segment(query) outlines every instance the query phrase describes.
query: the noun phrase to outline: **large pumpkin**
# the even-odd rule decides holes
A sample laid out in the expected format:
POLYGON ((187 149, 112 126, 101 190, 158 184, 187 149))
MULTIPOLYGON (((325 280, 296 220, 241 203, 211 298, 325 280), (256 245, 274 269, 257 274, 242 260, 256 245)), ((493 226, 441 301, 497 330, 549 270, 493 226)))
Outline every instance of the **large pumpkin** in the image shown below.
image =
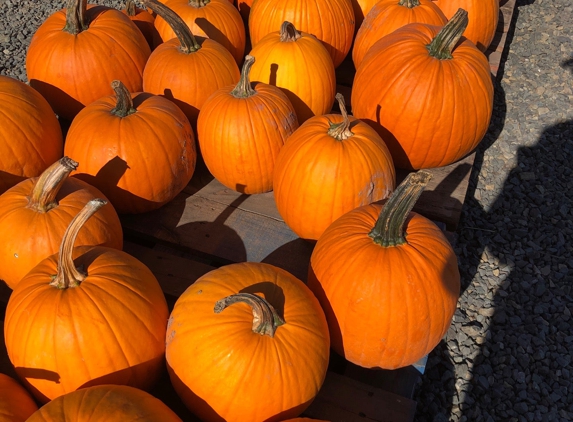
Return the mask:
POLYGON ((59 253, 43 260, 22 279, 10 297, 6 311, 4 331, 7 352, 18 376, 39 401, 45 402, 80 388, 105 384, 123 384, 147 390, 154 384, 164 367, 165 336, 168 314, 166 301, 158 281, 146 266, 126 253, 115 249, 99 246, 73 248, 74 241, 83 223, 107 201, 95 199, 89 202, 72 221, 63 237, 59 253))
POLYGON ((255 60, 253 56, 248 55, 245 60, 240 80, 237 85, 221 89, 212 95, 203 106, 198 118, 198 136, 204 161, 211 173, 224 185, 237 191, 248 194, 262 193, 272 190, 274 165, 279 152, 286 140, 298 127, 298 121, 294 108, 284 93, 277 87, 262 83, 251 85, 249 74, 251 67, 255 60))
POLYGON ((325 378, 329 356, 329 336, 324 314, 317 300, 304 283, 285 271, 269 264, 255 263, 240 263, 226 266, 210 272, 199 279, 182 294, 176 303, 171 315, 166 337, 166 358, 171 379, 176 391, 191 411, 204 421, 278 421, 298 416, 312 401, 318 392, 325 378))
POLYGON ((252 44, 254 48, 265 36, 276 31, 284 21, 289 21, 300 31, 313 35, 323 43, 332 59, 335 67, 340 65, 350 50, 355 30, 354 12, 351 0, 256 0, 252 6, 249 17, 249 29, 252 44))
POLYGON ((59 123, 53 111, 47 102, 36 90, 17 80, 6 76, 0 76, 0 194, 27 178, 39 176, 46 168, 62 156, 63 146, 63 138, 59 123))
POLYGON ((113 93, 109 85, 111 80, 121 79, 131 91, 141 91, 143 70, 150 53, 150 48, 141 32, 126 15, 117 10, 102 6, 87 6, 87 0, 68 0, 66 9, 53 13, 38 29, 31 40, 26 59, 27 76, 31 86, 38 90, 48 101, 54 110, 60 117, 70 120, 85 106, 99 98, 113 93))
POLYGON ((301 238, 316 240, 332 222, 345 213, 357 207, 388 197, 395 187, 395 172, 391 156, 384 142, 371 127, 365 123, 347 115, 342 95, 337 94, 343 115, 331 114, 314 117, 306 121, 289 139, 279 154, 275 168, 274 181, 274 194, 277 207, 286 224, 301 238))
POLYGON ((323 45, 314 37, 307 33, 298 31, 292 23, 285 21, 280 26, 280 30, 268 34, 253 48, 250 54, 256 59, 251 71, 251 80, 262 82, 281 88, 294 106, 300 125, 312 116, 326 114, 331 110, 336 92, 336 79, 335 70, 331 59, 323 45))
POLYGON ((352 363, 368 368, 395 369, 413 364, 431 351, 440 341, 448 329, 455 311, 460 289, 460 277, 455 253, 442 232, 432 221, 410 211, 430 177, 429 173, 420 172, 419 174, 410 174, 384 205, 374 204, 361 207, 346 214, 332 224, 319 239, 312 253, 308 284, 318 298, 327 316, 333 349, 352 363))
POLYGON ((114 81, 112 85, 117 95, 102 98, 83 109, 73 121, 66 138, 64 153, 81 164, 75 176, 95 186, 104 193, 119 213, 141 213, 156 209, 173 199, 189 182, 194 172, 197 156, 194 135, 188 119, 174 103, 162 97, 146 93, 131 94, 120 81, 114 81))
POLYGON ((16 381, 10 377, 1 373, 0 374, 0 422, 25 422, 38 408, 35 402, 24 388, 16 381))
POLYGON ((30 417, 27 422, 65 422, 69 421, 78 422, 182 422, 180 418, 163 403, 158 399, 143 391, 132 387, 112 385, 103 385, 78 390, 59 397, 44 406, 30 417))
POLYGON ((380 133, 390 149, 396 167, 414 169, 446 166, 462 158, 476 147, 487 131, 493 109, 493 87, 488 60, 471 42, 461 37, 467 23, 467 13, 460 11, 444 28, 414 23, 401 28, 383 38, 372 46, 357 71, 354 81, 351 100, 354 116, 366 121, 380 133))
MULTIPOLYGON (((78 164, 67 157, 63 157, 43 172, 40 177, 23 181, 0 196, 0 280, 4 280, 9 287, 14 289, 22 278, 39 262, 57 252, 63 235, 72 219, 85 205, 89 200, 104 196, 99 190, 83 181, 68 177, 71 172, 77 168, 78 164)), ((123 243, 122 227, 115 209, 108 204, 94 218, 89 220, 77 239, 77 245, 101 245, 121 250, 123 243)))

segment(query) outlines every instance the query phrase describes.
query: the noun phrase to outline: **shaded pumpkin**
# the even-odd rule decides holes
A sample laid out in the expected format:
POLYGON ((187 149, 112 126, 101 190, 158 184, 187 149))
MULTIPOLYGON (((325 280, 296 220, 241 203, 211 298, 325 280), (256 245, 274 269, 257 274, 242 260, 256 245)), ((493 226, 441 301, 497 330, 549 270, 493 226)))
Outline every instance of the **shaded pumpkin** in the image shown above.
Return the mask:
POLYGON ((154 43, 158 36, 157 31, 155 28, 155 16, 147 11, 136 6, 134 0, 127 0, 126 3, 125 9, 122 10, 138 28, 144 36, 151 50, 155 49, 154 43))
POLYGON ((379 132, 388 145, 396 167, 410 169, 430 168, 448 165, 464 157, 478 145, 487 131, 492 113, 494 92, 488 60, 472 43, 461 37, 467 23, 467 13, 460 11, 446 26, 442 27, 413 23, 399 29, 374 44, 365 57, 355 76, 351 100, 354 116, 367 122, 379 132))
POLYGON ((258 263, 239 263, 221 267, 202 276, 181 295, 172 311, 166 336, 166 358, 172 383, 177 393, 190 410, 204 421, 279 421, 300 415, 316 396, 325 378, 329 357, 329 336, 324 314, 317 300, 304 283, 286 271, 268 264, 258 263), (265 391, 265 399, 261 400, 261 391, 265 391))
POLYGON ((25 422, 38 408, 36 404, 30 395, 17 381, 4 374, 0 373, 0 422, 25 422))
POLYGON ((63 237, 59 252, 43 260, 24 277, 12 292, 6 310, 4 333, 7 352, 18 376, 37 399, 44 403, 75 390, 95 385, 112 384, 130 385, 144 390, 152 387, 164 368, 165 334, 168 315, 166 300, 155 276, 145 265, 125 252, 101 246, 89 246, 73 247, 75 239, 86 220, 107 202, 99 198, 88 202, 72 221, 63 237))
POLYGON ((354 12, 355 20, 355 34, 359 30, 365 18, 374 5, 381 0, 352 0, 352 4, 354 12))
MULTIPOLYGON (((0 243, 0 280, 4 280, 10 288, 14 289, 23 277, 42 260, 58 252, 61 239, 73 217, 83 208, 88 201, 103 196, 98 189, 81 180, 67 177, 79 164, 68 157, 63 157, 43 172, 41 176, 23 181, 0 196, 0 232, 2 236, 0 243)), ((77 239, 77 245, 101 245, 121 250, 123 245, 122 228, 117 213, 111 205, 107 205, 92 219, 88 221, 77 239)))
POLYGON ((442 232, 433 222, 411 210, 432 175, 422 171, 409 175, 384 205, 374 204, 363 206, 346 214, 332 224, 318 240, 311 257, 308 284, 319 300, 327 316, 332 342, 332 349, 354 364, 368 368, 395 369, 413 364, 431 351, 441 340, 450 326, 460 292, 460 277, 455 253, 442 232))

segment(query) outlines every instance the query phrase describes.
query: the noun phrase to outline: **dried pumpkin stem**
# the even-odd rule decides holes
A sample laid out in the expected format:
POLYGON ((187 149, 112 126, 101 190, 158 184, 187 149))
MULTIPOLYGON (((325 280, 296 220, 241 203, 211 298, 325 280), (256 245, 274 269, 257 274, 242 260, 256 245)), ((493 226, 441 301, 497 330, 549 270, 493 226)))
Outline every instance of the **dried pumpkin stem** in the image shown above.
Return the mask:
POLYGON ((118 80, 114 80, 111 85, 116 95, 116 104, 115 108, 111 110, 112 114, 119 117, 125 117, 138 111, 133 107, 133 103, 130 92, 127 88, 122 82, 118 80))
POLYGON ((58 193, 71 172, 77 169, 78 163, 66 156, 65 156, 45 170, 40 176, 36 182, 32 191, 30 197, 27 207, 37 212, 45 213, 58 206, 56 199, 58 193))
POLYGON ((350 129, 350 120, 345 106, 345 102, 344 97, 341 93, 337 93, 336 96, 337 102, 338 100, 340 110, 343 117, 343 121, 339 123, 330 123, 330 127, 328 131, 329 135, 340 141, 347 139, 353 136, 354 134, 350 129))
POLYGON ((134 0, 127 0, 126 5, 126 14, 131 17, 136 16, 137 12, 136 6, 134 0))
POLYGON ((287 21, 284 21, 280 29, 280 42, 295 42, 302 37, 301 32, 297 30, 293 24, 287 21))
POLYGON ((239 293, 224 298, 216 302, 214 309, 214 313, 219 313, 231 305, 240 302, 247 303, 252 309, 253 319, 252 332, 273 337, 278 327, 285 324, 285 322, 278 314, 274 307, 266 300, 256 295, 249 293, 239 293))
POLYGON ((441 60, 451 59, 453 58, 452 53, 456 45, 460 39, 468 24, 468 12, 460 8, 456 13, 440 31, 427 47, 430 55, 431 56, 441 60))
POLYGON ((418 0, 400 0, 398 4, 405 7, 412 8, 420 6, 420 1, 418 0))
POLYGON ((256 94, 256 91, 252 88, 250 78, 250 71, 255 61, 254 57, 250 55, 247 55, 244 62, 241 73, 240 79, 236 87, 232 90, 230 94, 236 98, 247 98, 252 96, 256 94))
POLYGON ((73 35, 76 35, 88 28, 88 23, 86 20, 87 0, 68 0, 66 7, 66 23, 63 30, 73 35))
POLYGON ((166 21, 175 33, 180 42, 181 51, 186 54, 194 52, 200 49, 201 47, 193 35, 186 23, 173 10, 156 0, 143 0, 145 6, 150 9, 166 21))
POLYGON ((397 246, 406 243, 406 234, 404 231, 404 226, 407 218, 424 189, 432 177, 431 173, 422 170, 415 173, 410 173, 396 189, 384 206, 374 227, 369 234, 374 242, 384 247, 388 247, 397 246))
POLYGON ((210 3, 210 0, 189 0, 189 5, 193 7, 198 8, 203 7, 210 3))

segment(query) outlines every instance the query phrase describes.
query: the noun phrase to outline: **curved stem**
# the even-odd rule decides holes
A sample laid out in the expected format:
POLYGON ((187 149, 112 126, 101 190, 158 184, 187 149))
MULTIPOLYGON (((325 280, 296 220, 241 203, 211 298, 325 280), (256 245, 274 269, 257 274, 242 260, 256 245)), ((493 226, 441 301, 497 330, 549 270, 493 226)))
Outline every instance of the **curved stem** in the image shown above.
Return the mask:
POLYGON ((415 173, 410 173, 396 189, 384 206, 376 223, 374 228, 370 231, 369 235, 374 242, 384 247, 391 247, 400 245, 406 243, 406 233, 404 233, 404 225, 409 214, 426 186, 432 177, 431 173, 421 170, 415 173))
POLYGON ((175 33, 180 42, 182 52, 188 54, 198 50, 202 47, 197 42, 186 23, 171 9, 156 0, 143 0, 145 6, 150 9, 166 21, 175 33))
POLYGON ((428 51, 431 56, 441 60, 451 59, 453 58, 452 53, 455 47, 468 25, 468 12, 460 8, 456 13, 440 31, 427 47, 428 51))
POLYGON ((214 309, 214 313, 219 313, 229 306, 239 302, 247 303, 252 309, 253 319, 252 332, 273 337, 278 327, 285 324, 285 322, 278 314, 272 305, 264 299, 256 295, 249 293, 239 293, 223 298, 216 302, 214 309))
POLYGON ((83 280, 87 277, 86 273, 75 267, 73 260, 73 254, 74 244, 80 229, 94 213, 108 202, 102 199, 92 199, 84 207, 72 220, 68 226, 62 240, 59 251, 58 264, 58 269, 57 274, 50 285, 60 289, 65 289, 79 286, 83 280))
POLYGON ((88 23, 86 22, 87 0, 68 0, 66 7, 66 23, 63 30, 73 35, 77 35, 88 27, 88 23))
POLYGON ((410 8, 410 9, 421 5, 419 0, 400 0, 398 4, 402 6, 404 6, 410 8))
POLYGON ((36 182, 32 191, 30 197, 27 207, 35 211, 42 213, 46 213, 57 206, 56 196, 71 172, 77 169, 78 163, 66 156, 65 156, 45 170, 40 176, 36 182))
POLYGON ((122 82, 118 80, 114 80, 111 85, 116 95, 116 104, 115 108, 111 110, 112 114, 119 117, 125 117, 138 111, 133 107, 133 101, 130 93, 126 86, 122 82))
POLYGON ((284 21, 280 29, 280 42, 294 42, 301 38, 302 36, 301 32, 296 29, 293 24, 287 21, 284 21))
POLYGON ((193 7, 198 8, 203 7, 210 3, 210 0, 189 0, 189 5, 193 7))
POLYGON ((136 5, 135 4, 134 0, 127 0, 126 5, 126 14, 131 17, 135 16, 137 13, 136 5))
POLYGON ((345 106, 345 102, 344 97, 341 93, 337 93, 336 98, 338 101, 340 110, 343 117, 343 121, 339 123, 330 123, 330 127, 328 131, 329 135, 340 141, 347 139, 353 136, 354 134, 350 129, 350 120, 345 106))
POLYGON ((256 94, 256 91, 252 88, 250 78, 250 71, 255 61, 254 57, 250 55, 247 55, 244 62, 241 73, 240 79, 236 87, 232 90, 230 94, 237 98, 247 98, 251 96, 256 94))

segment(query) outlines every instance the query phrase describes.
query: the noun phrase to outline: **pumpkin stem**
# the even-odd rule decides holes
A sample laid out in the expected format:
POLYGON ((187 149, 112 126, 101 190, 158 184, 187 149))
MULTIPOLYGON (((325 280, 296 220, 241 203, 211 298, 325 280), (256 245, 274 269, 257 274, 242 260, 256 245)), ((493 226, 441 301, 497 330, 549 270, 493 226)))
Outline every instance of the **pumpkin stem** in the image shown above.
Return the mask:
POLYGON ((175 33, 180 42, 181 51, 186 54, 194 52, 200 49, 201 47, 193 35, 186 23, 173 10, 156 0, 143 0, 145 6, 150 9, 166 21, 175 33))
POLYGON ((77 169, 78 163, 66 156, 65 156, 47 168, 40 176, 37 180, 31 193, 27 207, 37 212, 45 213, 58 206, 56 197, 68 176, 73 171, 77 169))
POLYGON ((330 127, 328 131, 329 135, 340 141, 345 140, 353 136, 354 134, 350 129, 350 121, 345 105, 345 101, 344 97, 341 93, 337 93, 336 98, 338 101, 340 110, 343 117, 343 121, 339 123, 330 123, 330 127))
POLYGON ((285 322, 278 314, 274 307, 267 301, 259 296, 249 293, 239 293, 224 298, 216 302, 214 309, 214 313, 219 313, 232 304, 239 302, 247 303, 252 308, 253 320, 252 331, 258 334, 273 337, 278 327, 285 324, 285 322))
POLYGON ((75 267, 73 259, 73 254, 74 244, 80 229, 94 213, 108 202, 102 199, 92 199, 84 207, 72 220, 68 226, 63 236, 59 251, 57 274, 49 284, 59 289, 65 289, 79 286, 83 280, 87 277, 86 273, 75 267))
POLYGON ((203 7, 210 3, 210 0, 189 0, 189 5, 193 7, 198 8, 203 7))
POLYGON ((410 173, 396 189, 384 206, 374 227, 369 234, 374 242, 384 247, 391 247, 400 245, 406 243, 404 228, 405 223, 408 216, 426 186, 432 177, 431 173, 422 170, 415 173, 410 173))
POLYGON ((88 23, 86 18, 87 4, 87 0, 68 0, 66 8, 66 23, 63 30, 73 35, 76 35, 88 28, 88 23))
POLYGON ((468 25, 468 12, 460 8, 456 13, 440 31, 427 47, 430 56, 442 60, 451 59, 453 58, 452 53, 455 47, 468 25))
POLYGON ((133 107, 133 103, 130 92, 127 88, 122 82, 118 80, 114 80, 111 85, 116 95, 117 100, 115 108, 111 110, 112 114, 119 117, 125 117, 138 111, 133 107))
POLYGON ((135 16, 137 13, 136 6, 134 0, 127 0, 126 5, 126 14, 131 17, 135 16))
POLYGON ((252 96, 256 94, 256 91, 252 88, 250 78, 250 71, 255 61, 254 57, 250 55, 247 55, 244 62, 241 73, 240 79, 236 87, 232 90, 230 94, 236 98, 247 98, 252 96))
POLYGON ((280 42, 295 42, 302 37, 301 32, 297 30, 293 24, 287 21, 284 21, 280 29, 280 42))
POLYGON ((421 5, 419 0, 400 0, 398 4, 401 6, 407 7, 410 8, 410 9, 421 5))

